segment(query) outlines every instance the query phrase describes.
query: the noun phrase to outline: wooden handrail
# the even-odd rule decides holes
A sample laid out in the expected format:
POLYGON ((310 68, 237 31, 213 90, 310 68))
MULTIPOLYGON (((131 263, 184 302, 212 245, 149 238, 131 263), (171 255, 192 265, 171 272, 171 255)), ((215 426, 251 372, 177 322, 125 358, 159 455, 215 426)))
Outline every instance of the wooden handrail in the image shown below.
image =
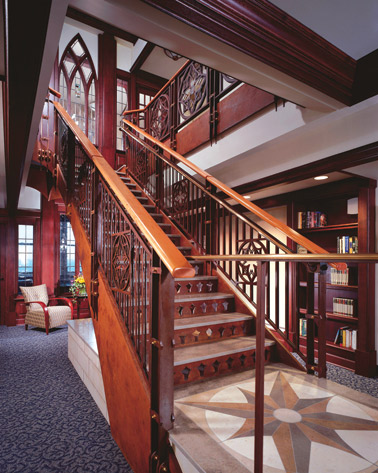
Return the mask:
POLYGON ((315 254, 264 254, 242 255, 207 255, 203 256, 199 255, 191 256, 187 256, 188 260, 193 259, 200 261, 250 261, 254 262, 261 261, 267 261, 288 262, 292 261, 314 263, 318 262, 333 263, 345 262, 364 263, 374 263, 378 264, 378 253, 354 254, 320 253, 315 254))
POLYGON ((205 171, 200 168, 166 145, 150 135, 136 125, 125 119, 122 121, 153 143, 168 153, 181 163, 213 185, 229 197, 237 202, 247 210, 259 217, 264 221, 283 232, 286 236, 312 253, 319 253, 328 254, 328 251, 315 244, 302 235, 262 209, 257 206, 205 171))
POLYGON ((50 87, 48 89, 49 93, 50 93, 58 98, 61 98, 61 93, 60 93, 54 89, 50 87))
POLYGON ((87 155, 93 162, 95 166, 118 200, 132 218, 142 233, 159 256, 173 277, 193 277, 195 274, 195 270, 170 239, 127 187, 101 154, 82 131, 75 123, 63 107, 57 102, 53 102, 56 109, 66 124, 72 131, 84 149, 87 155))
POLYGON ((141 109, 129 110, 123 112, 123 116, 130 115, 128 114, 135 113, 140 113, 145 112, 148 107, 153 103, 162 92, 165 88, 169 86, 181 72, 191 61, 192 60, 187 60, 179 69, 167 82, 155 95, 145 107, 141 109))

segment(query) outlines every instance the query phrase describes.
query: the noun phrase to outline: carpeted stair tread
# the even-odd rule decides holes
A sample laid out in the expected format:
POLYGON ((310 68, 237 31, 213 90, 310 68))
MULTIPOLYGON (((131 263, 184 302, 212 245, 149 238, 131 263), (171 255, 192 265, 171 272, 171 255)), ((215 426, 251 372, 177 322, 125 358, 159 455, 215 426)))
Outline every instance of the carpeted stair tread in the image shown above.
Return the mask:
MULTIPOLYGON (((176 349, 174 353, 174 365, 177 366, 208 359, 217 358, 221 356, 242 352, 248 350, 252 350, 256 348, 256 336, 247 336, 245 337, 230 338, 212 343, 195 345, 176 349)), ((275 342, 270 340, 265 340, 265 347, 275 345, 275 342)))
POLYGON ((208 293, 193 293, 180 295, 176 295, 175 298, 175 303, 180 302, 186 302, 196 300, 206 300, 225 299, 234 298, 234 295, 229 293, 224 293, 218 292, 210 293, 212 292, 208 293))
POLYGON ((225 324, 248 320, 252 319, 252 315, 235 312, 231 313, 225 313, 209 315, 205 316, 201 316, 179 319, 175 319, 175 330, 178 330, 203 326, 207 326, 221 324, 225 324))

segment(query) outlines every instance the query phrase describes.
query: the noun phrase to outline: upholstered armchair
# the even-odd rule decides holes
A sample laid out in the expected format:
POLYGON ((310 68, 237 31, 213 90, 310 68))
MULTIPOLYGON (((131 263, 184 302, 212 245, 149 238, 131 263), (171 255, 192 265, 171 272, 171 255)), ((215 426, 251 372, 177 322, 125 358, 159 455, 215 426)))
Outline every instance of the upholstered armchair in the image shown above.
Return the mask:
POLYGON ((25 330, 27 330, 29 324, 46 330, 46 334, 48 335, 49 329, 66 324, 67 320, 73 319, 73 304, 69 299, 60 297, 50 298, 49 300, 46 284, 41 284, 43 285, 28 287, 20 287, 26 306, 27 310, 25 318, 25 330), (49 303, 53 301, 64 301, 68 305, 56 305, 50 306, 49 303))

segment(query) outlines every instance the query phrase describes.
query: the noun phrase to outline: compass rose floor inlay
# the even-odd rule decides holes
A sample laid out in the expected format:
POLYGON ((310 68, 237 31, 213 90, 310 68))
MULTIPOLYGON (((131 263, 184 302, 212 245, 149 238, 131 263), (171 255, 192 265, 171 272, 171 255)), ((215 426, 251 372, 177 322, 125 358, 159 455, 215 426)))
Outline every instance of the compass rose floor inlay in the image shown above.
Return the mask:
MULTIPOLYGON (((378 471, 378 410, 372 407, 376 405, 374 402, 369 406, 356 402, 329 390, 329 381, 326 389, 318 385, 307 376, 283 370, 274 370, 265 374, 264 435, 264 473, 372 473, 378 471)), ((176 400, 175 406, 190 419, 194 434, 203 446, 207 442, 207 466, 202 471, 218 473, 233 471, 232 473, 253 471, 254 443, 254 413, 255 391, 254 380, 250 379, 227 386, 223 386, 203 393, 192 395, 176 400), (220 448, 226 452, 224 468, 220 459, 222 454, 220 448)))

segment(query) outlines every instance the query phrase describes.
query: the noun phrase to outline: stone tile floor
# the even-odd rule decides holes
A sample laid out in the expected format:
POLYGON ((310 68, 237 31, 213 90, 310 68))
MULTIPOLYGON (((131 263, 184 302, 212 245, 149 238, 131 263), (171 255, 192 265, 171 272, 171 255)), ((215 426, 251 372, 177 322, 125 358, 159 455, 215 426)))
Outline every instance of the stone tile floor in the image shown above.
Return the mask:
MULTIPOLYGON (((325 379, 319 379, 281 365, 270 365, 266 368, 265 383, 264 473, 372 473, 378 471, 378 399, 358 392, 325 379)), ((175 445, 197 464, 197 470, 209 473, 244 473, 253 471, 254 445, 254 389, 253 370, 233 376, 177 389, 175 405, 176 423, 171 437, 175 445)))

